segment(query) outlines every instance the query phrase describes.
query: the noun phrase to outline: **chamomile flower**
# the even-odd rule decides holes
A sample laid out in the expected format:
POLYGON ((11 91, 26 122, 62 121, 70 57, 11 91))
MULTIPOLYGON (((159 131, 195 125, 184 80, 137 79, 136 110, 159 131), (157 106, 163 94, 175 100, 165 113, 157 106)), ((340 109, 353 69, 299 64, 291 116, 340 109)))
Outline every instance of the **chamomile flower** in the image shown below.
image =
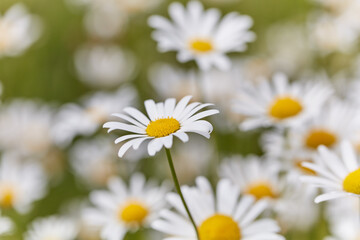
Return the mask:
POLYGON ((148 147, 147 147, 149 155, 153 156, 164 147, 171 148, 173 143, 173 136, 186 143, 189 139, 188 132, 197 133, 209 139, 213 128, 209 122, 200 119, 219 113, 219 111, 213 109, 200 112, 199 111, 213 104, 203 104, 196 102, 188 104, 192 96, 186 96, 180 100, 176 105, 176 99, 170 98, 163 102, 156 103, 152 100, 145 101, 145 107, 149 118, 135 108, 128 107, 123 110, 127 115, 119 113, 113 115, 128 122, 129 123, 115 122, 109 122, 104 124, 104 128, 109 128, 109 132, 116 130, 121 130, 134 133, 117 138, 116 143, 127 141, 120 149, 118 154, 121 158, 129 148, 138 149, 144 141, 149 140, 148 147))
POLYGON ((227 178, 231 180, 244 194, 253 196, 257 200, 265 199, 274 200, 278 199, 284 188, 284 183, 280 177, 279 174, 281 170, 281 165, 276 161, 268 159, 261 159, 255 156, 249 156, 244 158, 236 156, 229 159, 224 160, 220 167, 220 176, 223 178, 227 178))
POLYGON ((360 183, 359 179, 360 175, 360 165, 353 147, 350 142, 346 141, 341 143, 340 150, 340 154, 337 154, 324 146, 320 146, 318 149, 319 154, 315 160, 315 163, 308 163, 306 162, 301 165, 316 172, 316 176, 302 176, 301 179, 305 182, 313 185, 325 190, 327 192, 315 198, 315 202, 317 203, 333 199, 350 196, 360 197, 360 183))
POLYGON ((231 62, 225 53, 234 52, 241 52, 246 50, 246 44, 254 40, 256 35, 248 30, 253 24, 252 20, 249 16, 241 15, 235 12, 230 13, 220 20, 220 12, 216 9, 204 10, 203 5, 198 1, 190 1, 185 9, 180 3, 172 3, 169 8, 169 13, 172 21, 160 16, 152 16, 149 20, 149 24, 157 30, 153 33, 153 37, 158 43, 158 47, 161 52, 174 51, 178 51, 177 59, 181 62, 187 62, 194 59, 202 70, 208 70, 214 66, 225 71, 231 67, 231 62))
POLYGON ((47 218, 36 220, 32 223, 29 229, 25 235, 25 240, 47 240, 51 239, 62 240, 74 240, 77 234, 77 229, 76 224, 72 221, 66 218, 53 216, 47 218))
POLYGON ((0 16, 0 58, 4 56, 15 56, 19 55, 25 51, 29 47, 38 39, 41 32, 41 24, 39 19, 35 16, 28 13, 24 5, 20 4, 15 4, 2 16, 0 16))
POLYGON ((6 235, 10 233, 13 229, 14 225, 12 221, 8 218, 6 217, 2 217, 1 215, 1 211, 0 213, 0 236, 6 235))
POLYGON ((234 106, 234 111, 246 117, 246 119, 241 123, 240 128, 244 130, 248 130, 260 127, 276 126, 281 127, 298 126, 316 114, 321 108, 332 92, 332 89, 326 84, 322 82, 300 82, 290 83, 285 75, 279 73, 275 75, 270 83, 265 79, 257 85, 246 85, 240 89, 238 99, 234 106))
MULTIPOLYGON (((200 239, 204 240, 225 239, 229 240, 272 239, 285 239, 277 233, 280 229, 274 220, 268 219, 262 219, 256 220, 267 207, 266 201, 262 200, 255 202, 255 198, 248 196, 242 196, 239 201, 240 193, 240 189, 236 186, 231 184, 230 180, 224 179, 220 180, 217 186, 216 195, 213 192, 209 181, 203 177, 198 177, 196 181, 196 187, 182 186, 183 193, 198 229, 200 239)), ((154 229, 164 233, 170 236, 162 238, 168 240, 172 239, 185 240, 196 240, 197 238, 195 231, 190 221, 187 217, 185 210, 178 195, 174 193, 169 193, 167 199, 170 204, 175 210, 162 210, 160 213, 161 219, 155 221, 152 225, 154 229)))
POLYGON ((164 207, 165 203, 164 198, 168 188, 166 184, 158 187, 151 181, 146 182, 146 180, 144 176, 138 173, 131 176, 129 187, 127 187, 123 180, 119 178, 113 178, 109 181, 108 186, 109 190, 95 191, 90 194, 90 199, 96 208, 88 210, 84 212, 84 217, 86 217, 89 223, 95 226, 101 226, 101 238, 107 240, 118 240, 123 238, 127 232, 136 230, 140 227, 147 226, 157 217, 158 211, 164 207))
POLYGON ((103 124, 109 119, 109 115, 114 112, 119 111, 124 107, 134 102, 137 94, 134 88, 130 87, 123 87, 114 92, 97 92, 94 94, 83 98, 80 105, 71 103, 66 105, 61 108, 56 117, 53 129, 53 134, 57 143, 61 146, 67 146, 77 135, 89 136, 95 133, 99 128, 103 124))
POLYGON ((37 164, 33 162, 25 163, 21 163, 7 156, 3 158, 0 164, 0 208, 5 209, 12 208, 16 210, 21 213, 25 213, 29 211, 33 202, 40 199, 45 195, 46 185, 46 178, 44 173, 41 167, 37 164))

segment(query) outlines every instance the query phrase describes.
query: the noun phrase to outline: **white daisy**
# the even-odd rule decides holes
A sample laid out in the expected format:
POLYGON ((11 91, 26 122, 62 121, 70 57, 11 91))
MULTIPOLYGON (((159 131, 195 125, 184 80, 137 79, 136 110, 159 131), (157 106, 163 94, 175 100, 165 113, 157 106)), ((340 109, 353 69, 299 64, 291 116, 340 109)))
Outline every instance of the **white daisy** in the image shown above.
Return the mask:
POLYGON ((302 165, 316 172, 317 176, 302 176, 301 179, 305 182, 313 185, 325 190, 325 193, 315 198, 315 202, 317 203, 333 199, 350 196, 360 197, 360 165, 353 147, 350 142, 346 141, 341 143, 340 150, 340 155, 339 155, 323 146, 318 147, 319 154, 316 158, 314 163, 303 163, 302 165))
POLYGON ((75 56, 75 64, 81 79, 84 83, 94 87, 102 87, 107 88, 116 87, 123 82, 131 77, 134 72, 135 66, 134 57, 130 53, 125 51, 114 45, 97 45, 95 46, 84 46, 78 50, 75 56))
POLYGON ((70 163, 73 169, 74 169, 75 175, 81 179, 90 186, 105 186, 109 179, 119 174, 119 165, 117 164, 115 150, 113 145, 111 141, 106 138, 101 137, 89 140, 84 140, 76 142, 73 146, 70 152, 70 163))
POLYGON ((41 167, 37 164, 33 162, 25 163, 21 163, 15 159, 11 158, 7 156, 3 158, 0 164, 0 208, 6 209, 9 208, 13 208, 21 213, 25 213, 29 211, 33 202, 40 199, 44 196, 46 192, 46 188, 47 180, 43 171, 41 167))
POLYGON ((118 154, 121 158, 129 148, 133 147, 136 151, 145 140, 150 140, 147 148, 149 155, 153 156, 165 146, 168 149, 172 147, 173 141, 173 136, 177 137, 182 141, 186 143, 189 139, 187 132, 191 132, 199 134, 209 139, 213 128, 209 122, 200 119, 219 113, 219 110, 208 110, 198 113, 202 109, 213 104, 203 104, 196 102, 188 104, 192 96, 186 96, 180 100, 176 105, 176 99, 170 98, 163 102, 156 103, 152 100, 145 101, 145 107, 149 118, 135 108, 128 107, 123 110, 127 115, 118 113, 113 115, 122 119, 130 123, 130 124, 119 122, 109 122, 104 124, 104 128, 109 128, 109 132, 116 130, 122 130, 134 133, 134 134, 125 135, 117 139, 114 143, 119 143, 128 140, 120 149, 118 154))
POLYGON ((77 234, 77 227, 74 222, 68 219, 61 217, 51 216, 53 217, 48 217, 43 219, 35 220, 31 225, 29 229, 25 234, 25 240, 48 240, 52 239, 61 240, 74 240, 77 234))
POLYGON ((196 99, 200 99, 199 88, 199 74, 192 70, 188 71, 178 68, 172 66, 167 64, 156 64, 150 69, 149 76, 150 82, 156 91, 161 97, 166 98, 175 97, 176 99, 180 99, 188 95, 192 95, 196 99))
POLYGON ((131 87, 123 87, 114 92, 98 92, 92 95, 83 98, 81 104, 68 104, 62 107, 56 117, 53 129, 53 134, 57 143, 62 146, 67 146, 73 139, 75 137, 79 135, 85 136, 89 136, 95 133, 99 128, 103 124, 109 119, 109 115, 114 112, 119 111, 128 105, 133 103, 135 101, 137 94, 135 89, 131 87))
MULTIPOLYGON (((267 202, 262 200, 255 202, 255 198, 248 196, 243 196, 239 201, 240 193, 240 189, 236 186, 232 185, 229 180, 220 180, 217 186, 216 197, 213 192, 209 181, 203 177, 198 177, 196 181, 197 187, 191 187, 183 186, 182 190, 194 218, 195 222, 198 227, 198 232, 201 240, 218 240, 222 239, 231 240, 270 240, 285 239, 277 233, 280 229, 274 220, 268 219, 254 220, 267 208, 267 202)), ((188 219, 184 208, 178 195, 174 193, 169 193, 167 199, 170 204, 177 211, 163 210, 160 213, 161 219, 155 221, 152 225, 154 229, 164 233, 168 236, 162 239, 170 240, 172 239, 183 240, 196 240, 197 238, 194 228, 188 219)))
POLYGON ((152 16, 149 20, 149 24, 157 30, 153 33, 153 37, 158 43, 158 47, 161 52, 174 51, 178 52, 177 58, 181 62, 187 62, 194 59, 202 70, 208 70, 213 66, 223 70, 229 69, 231 65, 231 61, 226 55, 226 53, 233 52, 241 52, 246 50, 246 44, 255 39, 255 34, 249 30, 253 23, 249 16, 241 15, 235 12, 230 13, 220 20, 220 12, 216 9, 204 10, 202 4, 198 1, 190 1, 185 9, 180 3, 172 3, 169 8, 169 12, 172 22, 161 16, 152 16))
POLYGON ((283 127, 294 126, 298 126, 316 114, 320 110, 324 103, 331 94, 332 90, 328 85, 322 82, 301 82, 289 83, 287 77, 282 74, 276 74, 270 83, 265 79, 256 86, 246 84, 238 93, 238 99, 234 107, 234 111, 239 114, 243 115, 247 117, 240 126, 241 129, 248 130, 259 127, 278 126, 283 127))
POLYGON ((14 226, 13 222, 8 218, 6 217, 2 217, 1 215, 1 211, 0 213, 0 236, 6 235, 10 233, 11 233, 12 229, 13 231, 14 226))
POLYGON ((37 102, 33 102, 28 100, 15 100, 10 103, 3 105, 0 111, 0 149, 3 151, 12 151, 25 156, 42 156, 46 154, 54 143, 52 137, 53 111, 49 106, 43 105, 37 102))
POLYGON ((262 159, 256 156, 249 156, 245 158, 239 156, 235 156, 229 159, 225 159, 220 166, 220 171, 219 173, 222 178, 228 178, 245 194, 253 196, 257 200, 265 199, 272 200, 277 200, 280 196, 285 186, 285 182, 280 177, 281 165, 276 161, 268 159, 262 159))
POLYGON ((124 181, 119 178, 113 178, 109 181, 108 186, 109 190, 97 191, 92 192, 90 196, 90 201, 97 207, 94 209, 89 209, 84 212, 84 217, 88 219, 88 222, 96 226, 101 226, 101 237, 106 240, 118 240, 123 238, 127 232, 136 230, 140 227, 147 226, 157 217, 159 210, 163 208, 165 203, 164 198, 168 188, 166 183, 159 187, 156 186, 153 181, 146 182, 145 177, 138 173, 131 176, 129 187, 126 187, 124 181))
POLYGON ((41 31, 41 27, 40 20, 35 16, 28 13, 24 5, 20 4, 15 4, 2 16, 0 16, 0 58, 4 56, 15 56, 19 55, 25 51, 29 47, 39 38, 41 31))

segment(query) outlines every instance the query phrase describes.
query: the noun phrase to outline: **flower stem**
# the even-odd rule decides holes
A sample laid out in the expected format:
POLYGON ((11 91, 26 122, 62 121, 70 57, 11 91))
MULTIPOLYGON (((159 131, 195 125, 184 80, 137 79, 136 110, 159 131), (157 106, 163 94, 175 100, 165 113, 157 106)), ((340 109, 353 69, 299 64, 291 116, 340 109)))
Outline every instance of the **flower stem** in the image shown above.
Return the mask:
POLYGON ((190 220, 195 230, 197 237, 198 240, 200 240, 198 231, 194 220, 186 203, 185 199, 181 191, 180 185, 178 180, 173 162, 170 151, 169 149, 165 148, 168 161, 171 172, 173 179, 175 187, 180 197, 185 209, 190 220))

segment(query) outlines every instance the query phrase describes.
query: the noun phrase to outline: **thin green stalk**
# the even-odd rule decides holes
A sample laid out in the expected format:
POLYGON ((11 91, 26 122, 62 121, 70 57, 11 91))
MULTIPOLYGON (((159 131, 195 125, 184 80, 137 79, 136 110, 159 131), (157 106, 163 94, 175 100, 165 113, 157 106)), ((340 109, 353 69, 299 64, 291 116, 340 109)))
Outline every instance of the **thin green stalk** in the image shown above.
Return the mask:
POLYGON ((165 148, 168 161, 171 172, 173 179, 175 187, 179 195, 184 206, 188 216, 195 230, 197 237, 198 240, 200 240, 199 234, 194 220, 190 212, 183 195, 181 191, 180 185, 178 180, 177 176, 173 162, 170 151, 169 149, 165 148))

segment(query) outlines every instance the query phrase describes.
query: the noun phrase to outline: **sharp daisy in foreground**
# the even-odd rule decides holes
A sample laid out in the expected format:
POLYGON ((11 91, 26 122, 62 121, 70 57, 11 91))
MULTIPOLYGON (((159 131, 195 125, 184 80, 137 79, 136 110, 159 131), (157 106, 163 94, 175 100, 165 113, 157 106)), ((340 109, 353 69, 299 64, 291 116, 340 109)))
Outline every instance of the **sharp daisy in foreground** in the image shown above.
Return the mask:
MULTIPOLYGON (((218 182, 216 196, 213 192, 209 181, 203 177, 198 177, 196 181, 197 187, 182 186, 182 190, 198 227, 199 236, 201 240, 283 240, 283 236, 276 234, 281 230, 274 220, 266 218, 256 220, 267 207, 266 201, 262 200, 256 201, 254 197, 248 196, 242 196, 239 201, 240 193, 240 189, 236 186, 231 184, 230 180, 223 179, 218 182)), ((162 210, 160 213, 161 219, 155 221, 152 225, 153 228, 168 235, 164 240, 197 240, 196 233, 190 222, 186 216, 185 210, 178 195, 174 193, 169 193, 167 199, 170 204, 175 210, 162 210)))
POLYGON ((109 128, 109 132, 116 130, 121 130, 133 133, 117 138, 114 143, 127 142, 123 144, 118 153, 121 158, 129 148, 133 147, 136 151, 144 141, 149 140, 147 149, 149 154, 153 156, 164 147, 168 149, 172 147, 174 136, 186 143, 189 139, 188 132, 197 133, 209 139, 213 129, 212 125, 207 121, 201 119, 219 113, 219 111, 214 109, 200 112, 199 111, 213 104, 202 104, 198 102, 189 103, 191 96, 186 96, 180 100, 176 105, 176 99, 170 98, 163 102, 156 103, 152 100, 145 101, 145 107, 149 118, 135 108, 128 107, 123 110, 126 114, 118 113, 113 115, 129 123, 117 122, 108 122, 104 124, 104 128, 109 128))
POLYGON ((356 156, 355 150, 348 140, 341 143, 340 150, 340 155, 336 154, 335 152, 331 151, 324 146, 320 146, 318 149, 319 154, 314 163, 304 162, 303 166, 316 172, 316 176, 301 176, 302 181, 315 185, 325 190, 327 192, 315 198, 315 202, 317 203, 333 199, 350 196, 360 197, 360 166, 359 161, 356 156))
POLYGON ((187 62, 191 60, 195 60, 201 70, 208 70, 214 66, 222 70, 228 70, 231 66, 231 62, 225 53, 234 52, 242 52, 246 50, 248 42, 252 42, 255 38, 255 34, 249 30, 253 23, 252 19, 249 16, 241 15, 235 12, 229 13, 221 20, 219 9, 214 9, 204 10, 203 5, 198 1, 190 1, 185 9, 180 3, 172 3, 169 8, 169 12, 172 22, 161 16, 153 16, 149 18, 149 25, 157 30, 153 34, 153 38, 157 41, 159 50, 163 52, 174 51, 178 51, 177 59, 181 62, 187 62))
POLYGON ((84 212, 84 218, 90 225, 101 227, 101 238, 105 240, 118 240, 122 239, 128 231, 135 231, 142 227, 148 226, 153 220, 157 218, 158 211, 163 208, 165 204, 164 197, 168 190, 168 187, 166 183, 161 186, 156 186, 153 181, 146 182, 145 177, 141 174, 135 174, 131 176, 129 187, 127 187, 124 181, 119 178, 112 178, 108 183, 108 191, 104 190, 91 192, 90 200, 97 207, 93 209, 89 209, 84 212))

